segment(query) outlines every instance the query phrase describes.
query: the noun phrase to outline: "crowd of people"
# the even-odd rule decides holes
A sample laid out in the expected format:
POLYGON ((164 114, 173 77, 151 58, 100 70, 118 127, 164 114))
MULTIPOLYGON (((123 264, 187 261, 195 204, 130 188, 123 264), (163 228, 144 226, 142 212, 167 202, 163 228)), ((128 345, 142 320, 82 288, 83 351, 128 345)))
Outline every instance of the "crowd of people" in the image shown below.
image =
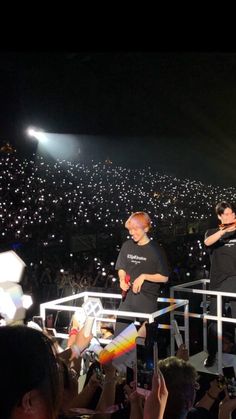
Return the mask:
POLYGON ((193 365, 188 360, 188 353, 183 345, 178 349, 176 356, 168 357, 159 361, 157 368, 153 375, 151 388, 144 398, 135 386, 136 379, 135 370, 131 381, 117 370, 112 360, 106 362, 99 358, 91 361, 83 389, 78 390, 78 378, 80 374, 82 355, 90 345, 92 334, 85 338, 83 327, 72 335, 73 339, 64 351, 59 351, 54 340, 49 337, 46 330, 40 330, 22 325, 12 325, 0 327, 0 338, 1 342, 0 353, 2 379, 0 383, 0 395, 1 417, 5 419, 50 419, 83 418, 92 415, 99 419, 115 418, 132 419, 188 419, 207 418, 230 419, 236 408, 236 398, 230 398, 227 383, 222 377, 214 378, 202 381, 193 365))
POLYGON ((205 185, 200 182, 187 179, 178 179, 168 175, 164 175, 148 167, 144 169, 130 169, 107 163, 93 163, 87 164, 62 161, 49 162, 42 156, 34 155, 30 158, 21 159, 17 154, 12 155, 8 154, 0 157, 0 195, 1 241, 17 240, 27 242, 35 238, 46 247, 53 243, 59 245, 67 238, 66 233, 71 235, 77 232, 84 234, 110 231, 114 233, 123 227, 124 220, 133 212, 139 208, 148 213, 153 215, 153 231, 167 228, 173 236, 176 226, 207 221, 214 215, 213 209, 216 202, 236 199, 236 188, 226 188, 210 185, 205 185))
POLYGON ((0 155, 0 220, 1 250, 12 248, 25 260, 27 267, 28 286, 35 289, 41 283, 48 285, 48 292, 40 297, 44 302, 49 296, 59 296, 63 284, 68 283, 78 289, 94 286, 117 288, 117 277, 114 266, 123 241, 128 237, 124 227, 124 222, 131 213, 141 209, 152 216, 151 238, 157 239, 164 244, 171 266, 170 279, 178 282, 192 280, 196 277, 206 277, 209 270, 209 259, 204 247, 203 232, 212 221, 214 216, 213 207, 218 200, 234 200, 236 196, 236 189, 205 185, 200 182, 161 174, 148 167, 144 169, 131 169, 113 165, 110 161, 86 164, 66 161, 47 161, 43 156, 33 155, 29 158, 20 158, 16 153, 0 155))
MULTIPOLYGON (((24 291, 32 293, 36 303, 34 310, 42 302, 88 290, 109 289, 128 292, 120 307, 121 311, 133 304, 146 310, 142 299, 146 289, 153 292, 153 304, 156 303, 156 282, 162 284, 167 296, 170 285, 209 276, 209 259, 202 232, 213 222, 215 204, 220 201, 236 201, 236 188, 223 188, 161 174, 148 167, 140 170, 114 166, 111 162, 83 164, 66 161, 47 162, 41 155, 23 159, 14 154, 3 154, 0 159, 0 218, 1 250, 14 249, 27 264, 21 284, 24 291), (137 270, 131 259, 143 261, 150 256, 149 271, 143 274, 143 267, 137 270), (164 263, 162 245, 166 252, 169 266, 164 263), (130 250, 131 236, 137 245, 130 250), (131 276, 129 285, 126 279, 128 272, 131 276)), ((228 419, 236 408, 236 399, 230 399, 224 380, 204 381, 200 390, 197 372, 189 362, 184 345, 179 348, 175 357, 162 357, 153 378, 151 393, 144 399, 135 389, 135 383, 127 383, 127 378, 117 371, 114 364, 91 361, 84 388, 78 393, 78 378, 81 372, 81 355, 92 339, 92 335, 84 337, 83 328, 79 327, 70 335, 67 349, 58 348, 58 342, 48 336, 47 330, 37 331, 23 325, 0 327, 0 346, 1 372, 6 379, 1 382, 0 414, 6 419, 17 419, 30 418, 51 419, 82 416, 92 412, 97 418, 118 417, 134 419, 156 419, 211 418, 228 419)), ((109 333, 121 333, 119 329, 109 333)), ((219 239, 225 234, 220 232, 219 239)))

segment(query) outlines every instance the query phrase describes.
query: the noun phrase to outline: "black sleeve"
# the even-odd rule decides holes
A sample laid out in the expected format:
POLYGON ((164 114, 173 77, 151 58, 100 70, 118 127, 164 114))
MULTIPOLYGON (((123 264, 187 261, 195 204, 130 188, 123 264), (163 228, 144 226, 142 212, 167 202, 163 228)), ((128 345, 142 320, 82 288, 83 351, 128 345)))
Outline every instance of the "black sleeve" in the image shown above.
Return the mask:
POLYGON ((213 419, 212 412, 202 407, 196 407, 191 409, 190 410, 187 415, 187 419, 213 419))
POLYGON ((156 248, 157 252, 157 272, 155 273, 158 273, 164 276, 169 276, 170 272, 170 267, 167 258, 167 256, 163 248, 158 244, 156 248))
POLYGON ((122 270, 126 271, 127 252, 127 243, 124 243, 122 246, 122 247, 118 256, 118 258, 116 262, 115 269, 118 270, 122 269, 122 270))

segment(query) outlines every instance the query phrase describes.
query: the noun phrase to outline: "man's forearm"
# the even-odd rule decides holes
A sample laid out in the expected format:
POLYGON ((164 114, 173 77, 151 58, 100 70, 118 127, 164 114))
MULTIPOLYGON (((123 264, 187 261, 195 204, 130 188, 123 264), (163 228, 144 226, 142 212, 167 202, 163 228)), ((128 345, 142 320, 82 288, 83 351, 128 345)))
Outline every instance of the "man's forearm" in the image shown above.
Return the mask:
POLYGON ((224 230, 218 230, 217 232, 208 237, 204 240, 204 244, 207 246, 210 246, 217 242, 225 233, 224 234, 224 230))
POLYGON ((158 274, 143 274, 145 278, 145 280, 152 282, 160 282, 164 283, 168 281, 168 276, 166 276, 156 273, 158 274))
POLYGON ((125 280, 126 272, 123 270, 119 270, 118 273, 119 278, 120 282, 125 280))

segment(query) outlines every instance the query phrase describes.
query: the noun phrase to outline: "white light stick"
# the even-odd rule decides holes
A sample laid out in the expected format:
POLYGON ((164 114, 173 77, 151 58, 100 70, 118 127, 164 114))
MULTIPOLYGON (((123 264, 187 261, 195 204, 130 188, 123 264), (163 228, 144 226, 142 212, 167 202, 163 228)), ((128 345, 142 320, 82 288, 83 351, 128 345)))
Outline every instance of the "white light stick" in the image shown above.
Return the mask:
POLYGON ((91 334, 95 318, 96 317, 98 317, 101 313, 103 309, 101 302, 99 298, 90 298, 81 306, 88 317, 85 321, 84 328, 84 336, 87 337, 91 334))
POLYGON ((87 316, 98 317, 101 313, 103 309, 101 302, 99 298, 88 298, 88 299, 82 306, 87 316))
POLYGON ((87 337, 91 334, 95 318, 90 316, 88 316, 85 322, 83 329, 83 333, 85 337, 87 337))
POLYGON ((172 321, 172 325, 174 332, 174 334, 177 346, 178 346, 178 349, 183 343, 183 339, 181 334, 177 323, 176 320, 174 320, 172 321))

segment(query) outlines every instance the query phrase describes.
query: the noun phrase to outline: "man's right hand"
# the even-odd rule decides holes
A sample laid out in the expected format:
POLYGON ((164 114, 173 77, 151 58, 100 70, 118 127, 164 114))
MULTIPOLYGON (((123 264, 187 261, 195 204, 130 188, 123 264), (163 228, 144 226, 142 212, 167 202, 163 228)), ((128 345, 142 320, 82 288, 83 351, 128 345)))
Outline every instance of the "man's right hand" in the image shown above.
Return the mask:
POLYGON ((120 288, 124 291, 128 291, 131 285, 129 284, 131 283, 126 283, 125 279, 121 279, 123 280, 120 280, 120 288))
POLYGON ((230 225, 232 226, 222 229, 221 228, 222 234, 223 235, 228 232, 231 232, 236 230, 236 225, 230 225))

